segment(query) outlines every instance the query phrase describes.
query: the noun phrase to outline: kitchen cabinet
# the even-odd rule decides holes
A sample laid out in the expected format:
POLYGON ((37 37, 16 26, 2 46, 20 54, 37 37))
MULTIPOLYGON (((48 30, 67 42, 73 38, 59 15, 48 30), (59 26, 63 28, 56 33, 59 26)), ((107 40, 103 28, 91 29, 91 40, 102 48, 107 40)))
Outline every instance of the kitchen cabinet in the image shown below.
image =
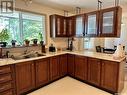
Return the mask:
POLYGON ((93 12, 86 13, 86 27, 85 36, 88 37, 97 37, 98 35, 99 29, 99 25, 98 27, 99 23, 98 20, 99 22, 99 12, 97 11, 95 11, 93 12))
POLYGON ((85 14, 79 14, 81 15, 77 15, 75 16, 76 22, 76 26, 75 24, 76 28, 76 37, 82 37, 86 34, 84 33, 85 31, 85 14))
POLYGON ((121 18, 122 13, 122 9, 119 7, 112 7, 114 8, 109 8, 101 10, 100 13, 100 36, 105 37, 119 37, 120 36, 121 24, 121 20, 122 16, 121 18))
POLYGON ((14 65, 9 65, 5 66, 1 66, 0 69, 0 95, 15 95, 15 84, 14 71, 14 65))
POLYGON ((51 15, 50 18, 50 36, 53 37, 66 37, 67 33, 66 35, 66 31, 67 29, 66 30, 67 26, 67 22, 65 17, 64 16, 56 15, 51 15))
POLYGON ((36 87, 39 87, 44 85, 49 82, 49 58, 43 58, 45 59, 36 60, 35 63, 35 69, 36 71, 35 70, 36 80, 36 87))
POLYGON ((86 14, 86 29, 85 36, 92 37, 120 37, 121 25, 121 21, 122 17, 121 14, 122 16, 122 11, 121 7, 114 7, 110 8, 104 9, 98 11, 87 13, 86 14))
POLYGON ((74 77, 75 75, 75 55, 69 54, 68 55, 68 75, 74 77))
POLYGON ((54 56, 50 58, 50 77, 51 81, 55 80, 59 78, 60 78, 59 71, 60 67, 59 69, 60 66, 59 61, 59 56, 54 56))
POLYGON ((65 55, 61 55, 59 56, 60 60, 60 76, 62 77, 66 75, 67 75, 67 54, 63 54, 65 55))
POLYGON ((89 82, 95 85, 100 86, 101 76, 101 61, 99 59, 93 58, 88 58, 88 82, 89 82))
POLYGON ((70 16, 72 17, 67 17, 67 37, 71 37, 75 36, 76 32, 74 31, 76 31, 75 26, 76 28, 75 24, 76 24, 75 16, 70 16))
POLYGON ((120 92, 124 87, 124 69, 121 68, 124 68, 124 64, 122 61, 119 65, 119 63, 110 61, 102 60, 102 65, 101 80, 101 86, 106 89, 111 90, 109 91, 120 92))
POLYGON ((16 79, 16 85, 17 89, 16 87, 17 93, 17 95, 23 94, 23 93, 33 89, 34 87, 35 89, 35 72, 34 65, 33 61, 27 61, 29 62, 24 62, 16 64, 15 65, 16 79))
POLYGON ((87 57, 76 55, 75 58, 75 77, 80 79, 83 80, 87 80, 87 68, 88 70, 87 65, 87 57))

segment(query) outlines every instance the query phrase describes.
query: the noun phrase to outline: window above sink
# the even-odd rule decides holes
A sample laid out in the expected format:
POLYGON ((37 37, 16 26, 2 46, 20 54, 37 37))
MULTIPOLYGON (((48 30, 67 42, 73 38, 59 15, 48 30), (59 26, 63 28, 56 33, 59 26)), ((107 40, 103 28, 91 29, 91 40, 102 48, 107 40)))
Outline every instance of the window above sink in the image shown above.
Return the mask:
POLYGON ((31 41, 32 44, 32 41, 30 40, 34 39, 38 39, 38 42, 42 40, 44 40, 45 43, 46 41, 45 28, 46 24, 45 26, 46 22, 45 24, 46 17, 45 15, 32 13, 28 12, 16 11, 14 13, 10 14, 0 14, 0 27, 7 28, 9 31, 9 39, 7 41, 8 45, 11 45, 11 41, 14 40, 18 41, 17 42, 17 45, 23 45, 24 40, 27 39, 31 41), (39 34, 40 33, 42 33, 43 37, 43 39, 40 39, 39 34))

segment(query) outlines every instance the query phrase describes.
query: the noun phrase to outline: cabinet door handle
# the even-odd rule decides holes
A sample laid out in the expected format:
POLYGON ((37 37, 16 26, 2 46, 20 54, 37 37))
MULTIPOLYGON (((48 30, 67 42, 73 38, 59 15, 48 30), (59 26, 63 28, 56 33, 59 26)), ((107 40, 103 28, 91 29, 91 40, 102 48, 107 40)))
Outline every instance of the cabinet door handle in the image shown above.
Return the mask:
POLYGON ((7 78, 1 78, 0 81, 3 81, 7 78))

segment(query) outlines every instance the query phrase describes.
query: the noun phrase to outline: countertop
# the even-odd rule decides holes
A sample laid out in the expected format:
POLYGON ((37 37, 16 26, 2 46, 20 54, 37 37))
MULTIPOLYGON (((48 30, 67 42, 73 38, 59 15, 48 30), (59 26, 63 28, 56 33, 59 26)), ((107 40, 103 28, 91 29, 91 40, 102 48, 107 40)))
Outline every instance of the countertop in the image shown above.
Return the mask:
POLYGON ((65 54, 72 54, 84 56, 89 57, 101 59, 106 60, 118 62, 118 63, 124 60, 125 58, 125 57, 118 59, 117 60, 113 58, 113 54, 98 53, 97 52, 87 51, 70 51, 72 52, 68 51, 59 51, 61 52, 50 53, 50 52, 45 54, 45 56, 30 58, 26 59, 16 60, 9 58, 4 59, 0 59, 0 66, 9 65, 10 64, 14 64, 22 62, 36 60, 49 57, 60 55, 65 54))

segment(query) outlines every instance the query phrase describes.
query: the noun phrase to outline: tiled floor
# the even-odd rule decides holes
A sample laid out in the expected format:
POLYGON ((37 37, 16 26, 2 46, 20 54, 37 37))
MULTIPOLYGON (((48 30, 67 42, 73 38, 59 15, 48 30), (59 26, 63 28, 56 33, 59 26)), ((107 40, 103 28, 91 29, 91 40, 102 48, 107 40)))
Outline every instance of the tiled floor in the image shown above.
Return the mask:
MULTIPOLYGON (((55 82, 40 89, 29 94, 27 95, 113 95, 104 91, 91 86, 76 80, 69 77, 65 77, 65 78, 59 80, 55 82)), ((123 90, 121 95, 127 95, 127 85, 127 83, 125 87, 126 87, 124 90, 123 90)))
MULTIPOLYGON (((91 86, 81 82, 69 77, 65 77, 65 78, 59 80, 55 82, 40 89, 29 94, 27 95, 113 95, 104 91, 91 86)), ((125 84, 125 88, 120 95, 127 95, 127 81, 125 84)))

